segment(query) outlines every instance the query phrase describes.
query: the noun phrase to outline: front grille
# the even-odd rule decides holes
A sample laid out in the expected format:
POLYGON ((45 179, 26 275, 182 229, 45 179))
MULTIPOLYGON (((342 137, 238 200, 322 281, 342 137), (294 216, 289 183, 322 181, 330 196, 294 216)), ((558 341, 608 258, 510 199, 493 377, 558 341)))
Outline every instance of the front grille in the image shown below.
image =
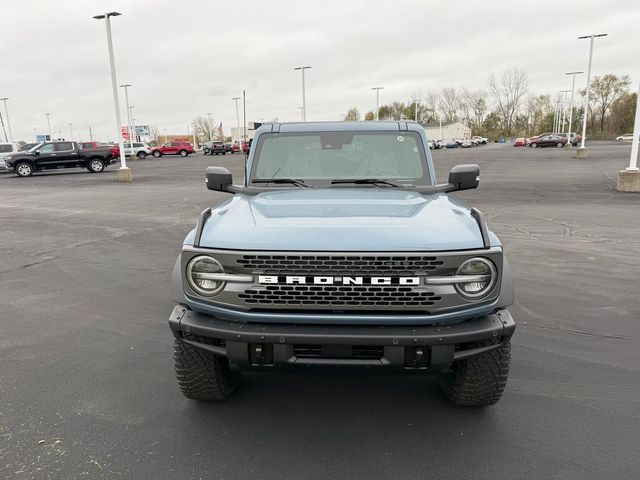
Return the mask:
POLYGON ((337 275, 343 274, 376 275, 403 274, 434 271, 445 262, 434 256, 419 256, 415 255, 397 256, 360 255, 348 256, 294 255, 244 255, 235 261, 245 269, 255 273, 296 274, 309 274, 320 275, 324 274, 337 275))
POLYGON ((391 286, 301 285, 264 285, 266 286, 249 288, 239 295, 247 304, 254 305, 289 306, 316 306, 333 307, 344 309, 351 307, 385 307, 389 309, 411 306, 418 307, 432 307, 442 298, 431 291, 415 290, 411 287, 399 286, 391 286))
POLYGON ((298 358, 334 358, 357 359, 363 360, 368 359, 382 359, 385 349, 381 346, 336 346, 324 347, 320 345, 308 345, 302 344, 293 346, 294 355, 298 358))

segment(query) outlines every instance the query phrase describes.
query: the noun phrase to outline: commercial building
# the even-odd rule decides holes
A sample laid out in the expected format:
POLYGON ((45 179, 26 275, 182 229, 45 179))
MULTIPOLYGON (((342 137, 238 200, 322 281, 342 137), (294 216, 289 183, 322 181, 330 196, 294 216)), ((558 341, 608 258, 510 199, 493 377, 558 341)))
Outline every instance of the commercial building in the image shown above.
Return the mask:
POLYGON ((428 138, 433 139, 449 140, 450 139, 470 139, 472 133, 470 127, 460 122, 435 122, 421 124, 425 130, 428 138))

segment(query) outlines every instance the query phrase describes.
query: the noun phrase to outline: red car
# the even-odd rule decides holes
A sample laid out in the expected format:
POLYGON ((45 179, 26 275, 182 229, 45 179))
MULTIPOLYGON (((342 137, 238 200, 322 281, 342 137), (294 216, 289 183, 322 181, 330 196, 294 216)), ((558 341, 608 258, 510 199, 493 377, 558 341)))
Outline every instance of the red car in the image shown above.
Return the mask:
POLYGON ((525 147, 527 146, 527 142, 526 138, 520 137, 518 138, 516 138, 513 144, 514 147, 525 147))
POLYGON ((160 157, 164 155, 179 155, 186 158, 189 154, 194 153, 194 149, 192 145, 188 142, 180 141, 175 141, 173 142, 169 142, 157 147, 153 147, 150 153, 156 158, 160 157))

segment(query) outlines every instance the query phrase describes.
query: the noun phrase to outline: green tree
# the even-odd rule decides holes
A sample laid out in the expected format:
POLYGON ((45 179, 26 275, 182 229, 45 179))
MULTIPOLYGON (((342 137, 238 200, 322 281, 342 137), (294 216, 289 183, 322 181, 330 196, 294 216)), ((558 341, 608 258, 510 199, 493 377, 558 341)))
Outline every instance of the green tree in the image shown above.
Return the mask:
POLYGON ((369 111, 365 114, 364 119, 366 121, 371 121, 375 120, 375 112, 373 111, 369 111))
POLYGON ((594 116, 598 116, 600 132, 604 132, 605 126, 605 120, 611 106, 615 100, 627 92, 630 82, 629 75, 624 75, 620 77, 613 74, 607 74, 602 76, 596 77, 592 80, 590 88, 590 96, 594 105, 593 110, 594 116))

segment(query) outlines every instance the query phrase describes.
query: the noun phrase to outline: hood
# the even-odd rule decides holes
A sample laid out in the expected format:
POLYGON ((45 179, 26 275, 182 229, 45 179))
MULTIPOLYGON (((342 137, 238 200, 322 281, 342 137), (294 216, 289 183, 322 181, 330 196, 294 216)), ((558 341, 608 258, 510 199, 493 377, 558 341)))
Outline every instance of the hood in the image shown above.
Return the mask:
POLYGON ((267 192, 254 196, 237 194, 214 209, 203 230, 200 245, 209 248, 253 250, 330 251, 432 251, 482 248, 483 244, 478 225, 467 208, 445 194, 423 195, 411 191, 372 187, 366 188, 294 189, 275 192, 267 192))

